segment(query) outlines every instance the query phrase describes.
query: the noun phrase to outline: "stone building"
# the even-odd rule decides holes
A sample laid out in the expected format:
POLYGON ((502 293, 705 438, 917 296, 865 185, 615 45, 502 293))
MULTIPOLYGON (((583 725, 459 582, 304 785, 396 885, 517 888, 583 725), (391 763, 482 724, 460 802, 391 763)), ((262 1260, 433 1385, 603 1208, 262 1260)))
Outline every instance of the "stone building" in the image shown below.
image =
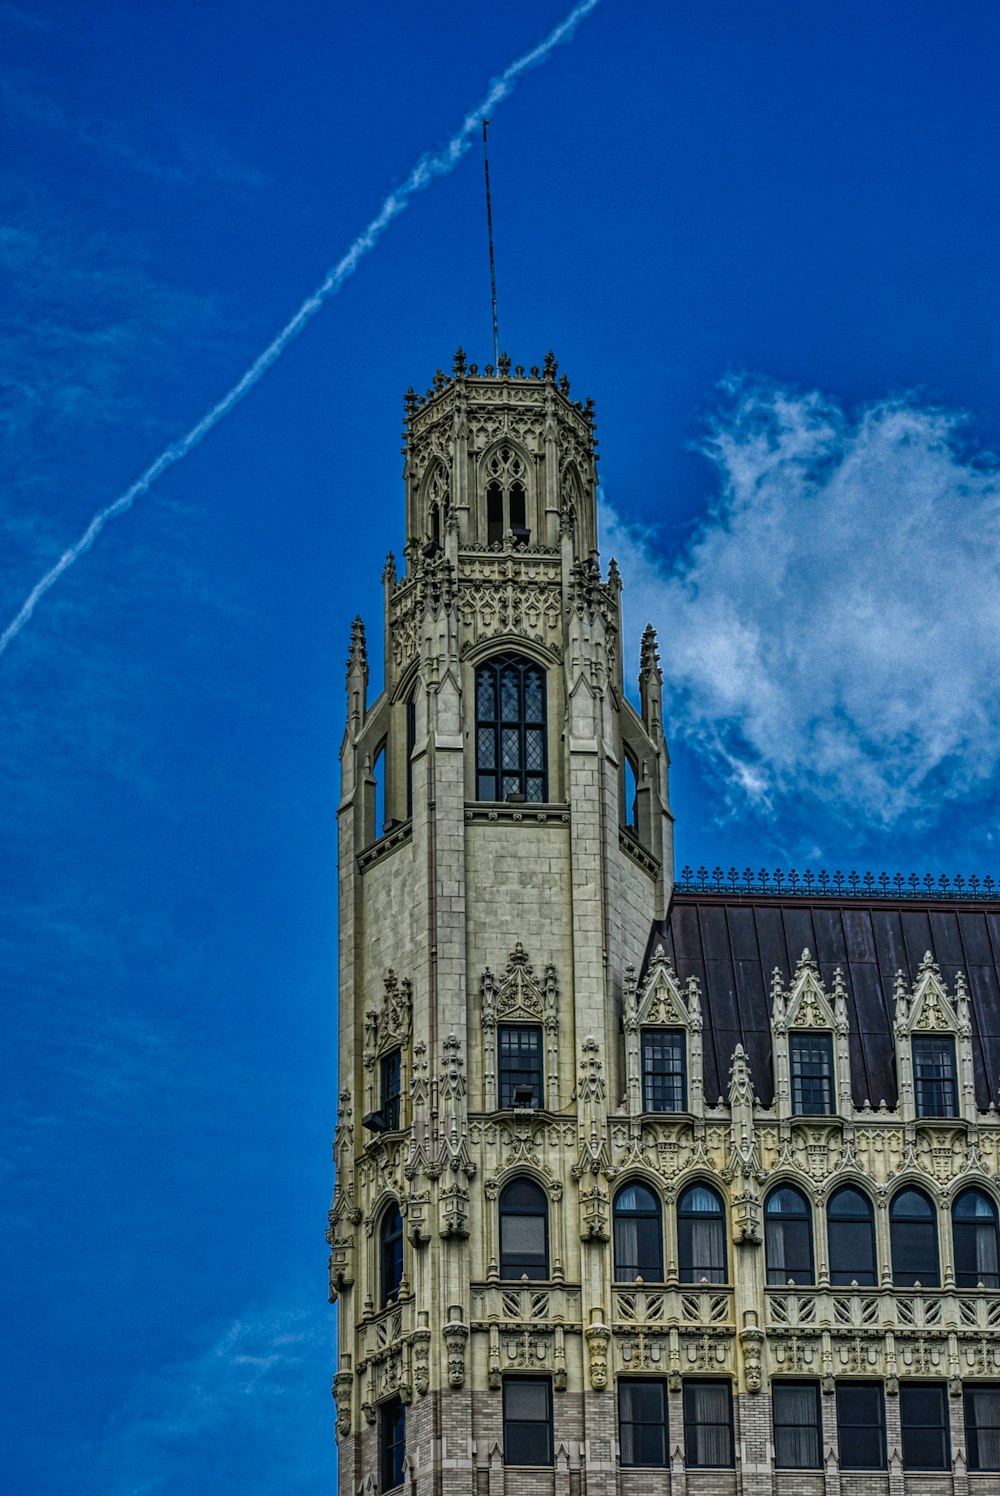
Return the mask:
POLYGON ((371 702, 363 625, 352 631, 340 809, 340 1104, 330 1225, 331 1289, 339 1304, 339 1362, 334 1383, 343 1496, 409 1486, 428 1496, 771 1496, 963 1496, 1000 1491, 1000 1115, 1000 906, 993 887, 718 874, 674 878, 661 674, 653 631, 643 636, 637 711, 623 688, 619 572, 597 562, 595 419, 548 356, 542 369, 467 366, 461 352, 423 397, 407 396, 405 570, 386 564, 383 691, 371 702))

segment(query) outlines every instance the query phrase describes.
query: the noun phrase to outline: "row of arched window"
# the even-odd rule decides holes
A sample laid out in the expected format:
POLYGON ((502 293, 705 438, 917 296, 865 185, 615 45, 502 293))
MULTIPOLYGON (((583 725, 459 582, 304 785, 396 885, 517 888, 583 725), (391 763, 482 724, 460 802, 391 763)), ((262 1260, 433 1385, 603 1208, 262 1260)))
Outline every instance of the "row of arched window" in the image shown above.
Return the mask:
MULTIPOLYGON (((498 1197, 500 1280, 550 1279, 549 1200, 537 1181, 522 1175, 509 1182, 498 1197)), ((614 1280, 619 1283, 664 1281, 663 1206, 655 1191, 635 1179, 619 1188, 613 1203, 614 1280)), ((709 1184, 696 1181, 682 1192, 676 1206, 678 1276, 681 1283, 729 1282, 725 1204, 709 1184)), ((903 1186, 888 1205, 892 1282, 896 1287, 938 1287, 941 1282, 937 1211, 929 1197, 917 1187, 903 1186)), ((873 1202, 862 1189, 848 1184, 831 1195, 826 1210, 829 1280, 834 1285, 876 1286, 879 1279, 873 1202)), ((816 1283, 812 1210, 803 1192, 790 1184, 780 1184, 765 1197, 764 1208, 766 1277, 769 1285, 816 1283)), ((951 1212, 955 1281, 957 1288, 1000 1288, 1000 1242, 997 1207, 985 1192, 972 1187, 957 1195, 951 1212)), ((391 1202, 382 1213, 379 1231, 380 1302, 383 1307, 398 1297, 403 1271, 403 1226, 398 1204, 391 1202)))

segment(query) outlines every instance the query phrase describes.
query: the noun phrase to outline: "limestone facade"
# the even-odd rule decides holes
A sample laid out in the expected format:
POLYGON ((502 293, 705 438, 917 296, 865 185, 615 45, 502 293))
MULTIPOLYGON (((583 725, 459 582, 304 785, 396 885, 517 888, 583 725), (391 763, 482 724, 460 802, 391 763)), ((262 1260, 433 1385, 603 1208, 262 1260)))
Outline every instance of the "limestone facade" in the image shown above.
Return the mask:
POLYGON ((1000 1388, 1000 1276, 993 1288, 988 1234, 977 1238, 985 1283, 971 1285, 956 1260, 953 1208, 976 1191, 997 1213, 1000 1117, 977 1096, 969 992, 928 957, 911 980, 897 979, 890 1027, 900 1091, 892 1106, 858 1104, 850 1041, 855 994, 803 949, 775 977, 757 1020, 769 1042, 774 1090, 763 1105, 742 1044, 728 1048, 726 1095, 705 1095, 705 1042, 723 1043, 707 982, 673 964, 659 937, 676 905, 660 666, 652 631, 643 636, 638 712, 623 693, 618 569, 597 562, 595 419, 591 405, 574 402, 551 354, 540 369, 474 368, 460 354, 423 397, 406 398, 406 566, 385 565, 384 689, 369 702, 367 644, 360 620, 352 632, 339 816, 340 1068, 330 1266, 340 1349, 334 1385, 342 1496, 395 1487, 478 1496, 737 1496, 956 1496, 1000 1490, 1000 1475, 969 1468, 993 1457, 984 1399, 972 1459, 965 1426, 968 1387, 1000 1388), (851 1185, 871 1204, 874 1281, 843 1281, 826 1218, 832 1196, 851 1185), (901 1284, 898 1195, 910 1188, 933 1208, 937 1279, 901 1284), (928 1118, 913 1036, 937 1036, 953 1058, 954 1115, 928 1118), (785 1261, 767 1206, 786 1187, 805 1204, 809 1260, 780 1282, 774 1264, 785 1261), (867 1386, 882 1419, 880 1464, 853 1470, 846 1438, 850 1387, 867 1386), (947 1459, 936 1469, 911 1470, 913 1386, 944 1410, 947 1459), (828 1060, 829 1107, 802 1112, 801 1059, 809 1035, 828 1060), (814 1433, 776 1434, 774 1386, 801 1389, 799 1408, 815 1406, 814 1433), (722 1235, 703 1217, 706 1192, 718 1202, 722 1235), (723 1407, 729 1428, 700 1426, 723 1407))

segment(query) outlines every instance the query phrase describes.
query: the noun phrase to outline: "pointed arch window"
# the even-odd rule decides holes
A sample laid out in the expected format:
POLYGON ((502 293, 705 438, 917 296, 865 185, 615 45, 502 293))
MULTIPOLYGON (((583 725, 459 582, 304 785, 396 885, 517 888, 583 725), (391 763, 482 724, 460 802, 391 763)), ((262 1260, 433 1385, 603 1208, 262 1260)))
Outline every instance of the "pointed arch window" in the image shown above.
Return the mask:
POLYGON ((893 1285, 911 1287, 918 1283, 925 1287, 938 1285, 940 1281, 936 1211, 930 1199, 921 1191, 914 1188, 906 1188, 897 1193, 891 1202, 889 1213, 893 1285))
POLYGON ((530 541, 530 532, 527 526, 526 465, 520 453, 512 446, 504 444, 491 453, 485 464, 487 521, 487 542, 491 545, 501 542, 505 533, 512 532, 515 540, 525 544, 530 541))
POLYGON ((809 1284, 814 1283, 811 1210, 805 1197, 797 1188, 785 1185, 772 1191, 765 1201, 765 1248, 768 1284, 783 1285, 788 1283, 809 1284))
POLYGON ((502 801, 513 798, 539 804, 548 798, 547 773, 545 672, 537 663, 516 654, 502 654, 482 663, 475 672, 477 800, 502 801))
POLYGON ((379 1231, 380 1279, 380 1306, 384 1307, 398 1299, 403 1269, 403 1231, 402 1220, 398 1205, 393 1201, 387 1207, 382 1216, 379 1231))
POLYGON ((862 1286, 875 1286, 877 1282, 874 1215, 871 1201, 859 1190, 849 1186, 843 1188, 831 1197, 827 1209, 829 1260, 831 1284, 848 1285, 855 1281, 862 1286))
POLYGON ((956 1287, 961 1288, 1000 1288, 1000 1251, 998 1245, 997 1212, 995 1204, 982 1190, 970 1189, 959 1195, 953 1204, 952 1216, 956 1287))
POLYGON ((662 1211, 659 1199, 651 1190, 636 1181, 623 1186, 616 1194, 614 1202, 614 1273, 616 1282, 634 1282, 638 1277, 647 1282, 661 1282, 663 1277, 662 1211))
POLYGON ((549 1275, 548 1220, 548 1200, 542 1188, 532 1180, 521 1177, 510 1182, 499 1196, 500 1279, 519 1279, 525 1276, 532 1280, 547 1280, 549 1275))
POLYGON ((721 1199, 713 1189, 703 1183, 690 1186, 679 1198, 677 1210, 679 1258, 679 1274, 681 1282, 725 1283, 727 1270, 726 1249, 725 1212, 721 1199))

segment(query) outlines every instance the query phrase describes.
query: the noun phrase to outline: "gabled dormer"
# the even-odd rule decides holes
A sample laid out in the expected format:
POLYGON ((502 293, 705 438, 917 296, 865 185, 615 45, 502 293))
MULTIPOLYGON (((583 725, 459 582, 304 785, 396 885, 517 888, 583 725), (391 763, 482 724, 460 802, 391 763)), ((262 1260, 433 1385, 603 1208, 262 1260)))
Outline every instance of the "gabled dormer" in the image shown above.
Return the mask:
POLYGON ((950 995, 930 952, 926 952, 911 990, 901 972, 896 974, 894 1031, 900 1114, 904 1124, 924 1120, 963 1119, 973 1125, 977 1119, 969 1000, 963 974, 956 974, 954 993, 950 995))
POLYGON ((832 993, 827 994, 810 951, 804 948, 790 984, 786 987, 779 969, 773 973, 771 1018, 775 1084, 775 1106, 779 1121, 786 1122, 794 1117, 836 1116, 849 1119, 853 1116, 846 993, 841 969, 835 970, 832 993))
POLYGON ((680 982, 661 945, 657 946, 641 987, 637 985, 634 967, 627 967, 623 987, 623 1017, 626 1087, 625 1105, 629 1115, 686 1113, 703 1114, 702 1020, 698 980, 690 977, 682 993, 680 982))
POLYGON ((398 979, 391 967, 386 973, 378 1003, 368 1008, 365 1017, 363 1062, 366 1075, 366 1110, 362 1125, 373 1135, 397 1130, 409 1124, 409 1077, 411 1070, 412 995, 410 981, 398 979))

